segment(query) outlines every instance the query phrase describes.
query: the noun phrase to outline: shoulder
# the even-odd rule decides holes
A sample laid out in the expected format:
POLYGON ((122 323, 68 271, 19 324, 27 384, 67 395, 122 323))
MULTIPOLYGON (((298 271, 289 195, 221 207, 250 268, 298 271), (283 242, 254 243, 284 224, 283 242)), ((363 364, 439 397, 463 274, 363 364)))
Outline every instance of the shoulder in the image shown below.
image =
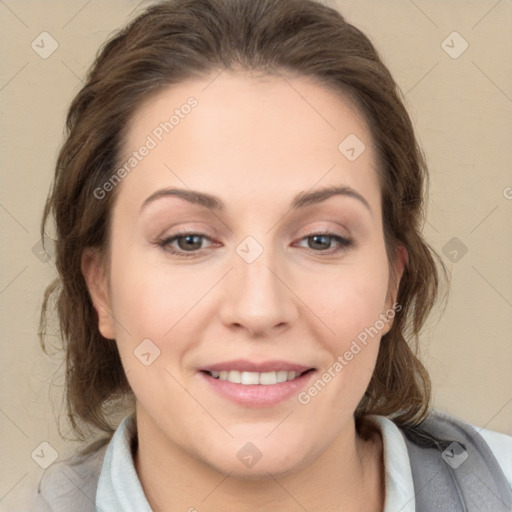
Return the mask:
MULTIPOLYGON (((481 510, 501 510, 504 504, 512 508, 512 438, 504 434, 476 427, 460 419, 437 410, 432 410, 426 419, 419 426, 412 428, 400 428, 408 449, 413 477, 418 489, 427 489, 431 482, 435 484, 436 491, 449 501, 478 502, 481 510), (489 508, 491 501, 494 508, 489 508)), ((430 490, 428 495, 422 492, 417 495, 427 503, 433 499, 430 490)))
POLYGON ((472 425, 471 425, 484 440, 489 447, 497 461, 505 476, 510 487, 512 488, 512 436, 472 425))
POLYGON ((31 498, 32 502, 37 508, 28 509, 44 512, 61 512, 72 510, 76 512, 94 512, 97 484, 101 470, 104 456, 108 444, 104 442, 90 453, 83 455, 76 455, 52 465, 43 473, 36 491, 31 498))
MULTIPOLYGON (((460 484, 463 493, 474 501, 484 499, 489 493, 481 486, 487 484, 507 503, 512 497, 512 436, 477 427, 438 410, 431 410, 430 414, 422 424, 414 428, 404 428, 390 418, 383 416, 369 416, 380 430, 383 439, 386 482, 386 491, 389 499, 386 504, 385 512, 396 510, 413 511, 424 506, 426 510, 433 510, 432 500, 436 499, 442 486, 439 477, 444 474, 448 479, 448 487, 451 487, 452 476, 457 476, 455 486, 460 484), (462 465, 453 459, 453 455, 466 457, 465 453, 457 453, 457 443, 464 447, 469 455, 462 465), (435 491, 427 492, 424 497, 417 489, 429 489, 431 481, 435 483, 435 491), (417 498, 411 500, 411 495, 417 498)), ((447 493, 453 492, 451 488, 446 488, 447 493)))
POLYGON ((0 507, 1 512, 68 512, 72 510, 76 512, 95 512, 95 496, 97 483, 101 470, 103 458, 107 447, 104 441, 101 445, 97 444, 90 453, 82 455, 74 455, 66 459, 54 463, 43 472, 33 472, 27 473, 15 488, 10 491, 2 500, 0 507))
MULTIPOLYGON (((37 492, 32 492, 31 505, 19 510, 8 512, 25 512, 29 511, 46 512, 95 512, 98 499, 98 490, 102 475, 104 479, 109 476, 105 474, 105 465, 110 465, 107 459, 112 458, 113 451, 117 456, 129 454, 130 443, 133 439, 135 428, 134 415, 128 415, 121 422, 112 436, 101 439, 92 444, 85 453, 81 452, 61 461, 52 464, 43 474, 37 487, 37 492)), ((123 472, 126 468, 121 464, 117 469, 123 472)))

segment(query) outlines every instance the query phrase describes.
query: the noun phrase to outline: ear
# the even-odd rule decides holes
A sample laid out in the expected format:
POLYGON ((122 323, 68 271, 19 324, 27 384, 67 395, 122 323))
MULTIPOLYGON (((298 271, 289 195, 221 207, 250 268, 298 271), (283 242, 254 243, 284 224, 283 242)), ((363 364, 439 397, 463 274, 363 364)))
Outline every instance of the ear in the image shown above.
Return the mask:
MULTIPOLYGON (((396 304, 400 282, 406 265, 408 261, 408 253, 405 246, 397 246, 396 251, 394 264, 390 269, 390 276, 386 301, 386 312, 396 308, 392 307, 396 304)), ((390 330, 393 323, 394 314, 387 323, 385 328, 382 332, 382 335, 386 334, 390 330)), ((401 309, 401 305, 397 306, 401 309)))
POLYGON ((108 339, 115 339, 115 333, 113 315, 112 316, 110 296, 106 271, 99 249, 91 247, 87 247, 82 253, 81 262, 81 268, 89 293, 98 316, 98 328, 102 336, 108 339))

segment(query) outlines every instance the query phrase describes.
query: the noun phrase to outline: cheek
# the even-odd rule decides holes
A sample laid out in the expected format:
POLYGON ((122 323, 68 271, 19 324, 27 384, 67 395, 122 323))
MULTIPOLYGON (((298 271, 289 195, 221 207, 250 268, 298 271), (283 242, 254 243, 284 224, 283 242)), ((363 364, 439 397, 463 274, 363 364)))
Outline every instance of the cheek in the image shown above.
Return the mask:
MULTIPOLYGON (((366 329, 374 326, 379 319, 381 314, 385 312, 386 300, 388 292, 388 272, 387 261, 384 254, 379 256, 375 253, 350 264, 342 265, 329 274, 316 274, 314 280, 310 278, 310 283, 314 283, 314 287, 310 285, 308 294, 307 289, 303 284, 303 296, 308 298, 310 308, 324 323, 325 327, 324 332, 331 334, 325 338, 331 340, 331 344, 335 345, 339 344, 340 350, 348 342, 366 329)), ((382 329, 381 321, 377 326, 382 329)))
MULTIPOLYGON (((186 322, 187 313, 199 299, 197 286, 191 284, 186 275, 178 270, 157 266, 148 259, 143 249, 134 249, 135 244, 124 243, 119 239, 113 244, 111 272, 112 313, 114 318, 117 344, 127 373, 132 368, 138 368, 140 365, 136 358, 141 343, 145 343, 150 352, 157 354, 164 351, 164 345, 173 342, 173 354, 180 355, 180 342, 188 337, 178 337, 174 334, 181 331, 186 322)), ((155 359, 155 363, 162 361, 155 359)))
MULTIPOLYGON (((308 295, 311 308, 323 322, 317 322, 321 326, 314 336, 322 341, 323 347, 328 355, 321 371, 330 373, 325 376, 325 380, 336 382, 331 390, 342 389, 346 392, 345 399, 354 400, 354 408, 368 384, 374 369, 379 349, 382 330, 387 326, 384 320, 386 313, 386 299, 388 291, 388 269, 385 254, 378 257, 376 252, 357 264, 339 268, 336 274, 316 281, 315 292, 308 295)), ((334 392, 331 396, 333 403, 340 399, 334 392)))
POLYGON ((136 264, 125 263, 117 268, 118 275, 113 293, 116 319, 118 323, 116 329, 117 337, 116 341, 126 376, 139 402, 150 408, 154 408, 153 413, 157 417, 161 408, 170 404, 185 411, 190 405, 177 382, 182 382, 181 366, 188 350, 192 348, 197 341, 199 332, 197 325, 187 321, 194 311, 194 306, 197 302, 199 290, 177 274, 171 277, 136 264), (147 270, 140 272, 141 267, 147 270))
POLYGON ((116 287, 113 289, 116 319, 125 326, 127 331, 132 335, 132 342, 136 342, 138 338, 151 338, 158 345, 173 338, 173 333, 180 331, 187 325, 186 316, 191 313, 203 293, 200 283, 192 282, 183 275, 177 272, 170 275, 166 272, 151 272, 150 268, 140 273, 140 267, 135 266, 123 272, 120 268, 116 287))
POLYGON ((362 333, 375 326, 380 330, 384 327, 379 320, 379 315, 384 312, 386 294, 387 290, 385 286, 378 287, 375 282, 371 283, 356 283, 348 290, 338 289, 333 295, 335 297, 331 311, 331 320, 336 339, 341 340, 345 343, 350 340, 356 338, 362 333))

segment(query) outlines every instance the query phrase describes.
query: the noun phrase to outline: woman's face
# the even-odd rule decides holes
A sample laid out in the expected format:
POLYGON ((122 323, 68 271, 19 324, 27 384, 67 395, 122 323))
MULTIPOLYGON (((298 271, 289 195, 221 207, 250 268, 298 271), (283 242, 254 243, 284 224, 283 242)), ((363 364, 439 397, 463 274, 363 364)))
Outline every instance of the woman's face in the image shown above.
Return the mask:
POLYGON ((374 146, 362 117, 349 102, 307 78, 256 77, 225 72, 208 80, 195 79, 175 85, 147 100, 132 119, 122 159, 125 166, 112 215, 110 287, 104 300, 94 292, 102 335, 116 339, 124 368, 137 400, 138 418, 159 442, 179 450, 220 471, 247 476, 285 474, 312 462, 337 440, 354 434, 353 414, 371 379, 382 335, 389 330, 395 294, 391 283, 382 227, 381 204, 374 146), (321 193, 336 187, 339 194, 321 193))

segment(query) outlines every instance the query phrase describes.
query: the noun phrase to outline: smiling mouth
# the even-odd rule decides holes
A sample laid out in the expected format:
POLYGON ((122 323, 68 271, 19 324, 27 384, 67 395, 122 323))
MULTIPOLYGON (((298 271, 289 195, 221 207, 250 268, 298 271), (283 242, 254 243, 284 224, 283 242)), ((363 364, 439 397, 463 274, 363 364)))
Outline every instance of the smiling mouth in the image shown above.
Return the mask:
POLYGON ((313 371, 315 369, 311 368, 303 372, 293 371, 287 371, 283 370, 279 371, 261 372, 256 372, 233 370, 211 371, 202 371, 205 373, 214 378, 222 381, 226 381, 237 384, 248 385, 273 385, 294 380, 309 372, 313 371))

